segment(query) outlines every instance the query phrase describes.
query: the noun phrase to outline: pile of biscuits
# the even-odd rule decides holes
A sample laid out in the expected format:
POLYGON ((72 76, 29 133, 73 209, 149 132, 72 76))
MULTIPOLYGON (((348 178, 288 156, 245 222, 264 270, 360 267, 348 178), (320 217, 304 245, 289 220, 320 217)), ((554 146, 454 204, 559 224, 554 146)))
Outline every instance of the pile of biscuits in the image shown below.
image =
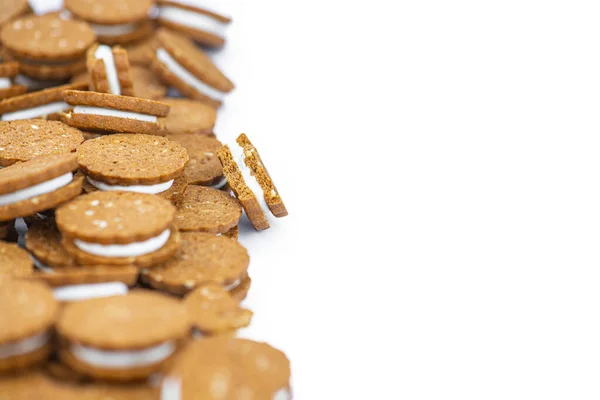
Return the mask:
POLYGON ((0 399, 110 399, 114 400, 263 399, 291 399, 290 364, 284 353, 267 344, 235 337, 238 330, 251 324, 253 312, 241 306, 251 286, 249 253, 238 241, 238 224, 245 219, 257 230, 269 229, 275 218, 286 216, 288 212, 255 146, 244 133, 233 143, 224 146, 213 132, 219 108, 234 85, 202 49, 223 47, 229 18, 213 8, 167 0, 66 0, 63 10, 35 16, 26 0, 0 2, 0 309, 0 399))

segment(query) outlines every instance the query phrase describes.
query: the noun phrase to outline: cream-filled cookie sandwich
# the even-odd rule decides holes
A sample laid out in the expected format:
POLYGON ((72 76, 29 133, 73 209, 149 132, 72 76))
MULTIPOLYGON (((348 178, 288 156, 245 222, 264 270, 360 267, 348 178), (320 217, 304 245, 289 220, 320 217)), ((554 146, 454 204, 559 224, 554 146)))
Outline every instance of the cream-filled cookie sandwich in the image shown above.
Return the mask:
POLYGON ((190 333, 190 323, 184 306, 179 301, 156 293, 138 290, 127 295, 88 300, 67 305, 57 323, 57 331, 60 341, 59 358, 76 372, 96 378, 123 381, 142 379, 163 368, 174 356, 190 333))
POLYGON ((130 67, 127 51, 119 46, 112 47, 105 45, 94 45, 88 50, 87 57, 87 67, 89 78, 90 90, 103 93, 109 93, 117 95, 130 96, 134 96, 133 81, 132 71, 130 67))
POLYGON ((34 280, 43 281, 52 287, 55 300, 62 302, 79 301, 94 298, 127 294, 129 286, 133 286, 137 281, 138 269, 131 266, 121 266, 117 268, 113 266, 89 265, 79 265, 73 257, 62 246, 60 233, 57 228, 53 218, 46 218, 37 220, 28 224, 28 230, 25 236, 25 245, 31 254, 35 267, 34 273, 27 278, 34 280))
POLYGON ((249 140, 245 134, 241 134, 231 146, 224 146, 217 152, 223 166, 224 174, 231 189, 240 202, 253 226, 258 230, 263 230, 270 227, 269 216, 272 215, 278 218, 286 216, 288 212, 272 179, 262 161, 257 150, 249 140))
POLYGON ((46 359, 51 351, 52 328, 58 313, 58 304, 54 299, 51 290, 45 285, 40 282, 15 281, 0 281, 0 302, 3 308, 0 317, 0 372, 4 372, 34 365, 39 363, 46 359))
POLYGON ((152 25, 149 16, 153 2, 150 0, 65 0, 65 8, 74 16, 87 22, 96 34, 100 43, 109 44, 123 44, 133 42, 141 39, 151 34, 152 30, 152 25))
POLYGON ((75 177, 74 172, 77 167, 77 155, 70 153, 58 154, 38 157, 25 162, 16 163, 0 170, 0 221, 5 221, 27 216, 43 211, 51 209, 81 194, 82 177, 75 177))
POLYGON ((228 93, 234 89, 234 85, 211 60, 208 55, 201 50, 189 39, 177 33, 161 28, 156 35, 158 46, 153 55, 152 68, 165 82, 174 87, 187 97, 203 101, 215 107, 219 107, 228 93))
POLYGON ((68 84, 50 88, 39 91, 6 98, 0 102, 0 120, 5 121, 22 120, 39 118, 42 119, 59 119, 59 113, 63 112, 73 107, 66 103, 63 98, 63 90, 84 90, 88 87, 87 83, 78 83, 76 84, 68 84))
POLYGON ((141 133, 152 134, 158 130, 158 117, 164 117, 168 115, 170 109, 168 105, 155 101, 132 97, 103 93, 66 90, 63 94, 64 100, 74 108, 71 112, 61 115, 61 120, 71 126, 86 130, 110 133, 114 132, 141 133))
POLYGON ((163 137, 139 134, 113 134, 86 141, 78 151, 78 159, 81 173, 85 175, 84 190, 90 193, 97 190, 106 191, 127 191, 154 194, 174 202, 178 201, 184 193, 187 183, 183 171, 189 159, 186 149, 178 143, 163 137))
POLYGON ((70 254, 82 265, 133 265, 137 267, 146 267, 161 263, 169 259, 178 250, 180 238, 174 220, 176 209, 170 202, 157 196, 143 193, 116 191, 98 191, 79 197, 56 210, 56 222, 62 236, 62 243, 66 251, 70 254))
POLYGON ((225 34, 227 27, 231 21, 231 18, 204 7, 190 5, 175 1, 165 0, 158 0, 156 21, 161 25, 190 37, 200 44, 211 47, 222 47, 225 43, 225 34))

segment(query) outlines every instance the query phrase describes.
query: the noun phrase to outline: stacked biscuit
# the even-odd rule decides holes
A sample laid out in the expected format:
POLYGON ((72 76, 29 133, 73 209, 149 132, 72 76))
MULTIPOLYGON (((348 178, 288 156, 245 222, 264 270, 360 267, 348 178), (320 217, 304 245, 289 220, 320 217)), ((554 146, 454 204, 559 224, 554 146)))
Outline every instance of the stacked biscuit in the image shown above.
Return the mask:
POLYGON ((245 217, 256 230, 265 229, 288 212, 255 146, 243 133, 229 146, 220 143, 213 131, 220 105, 234 85, 199 46, 220 47, 224 44, 224 28, 230 19, 213 6, 193 7, 172 1, 104 0, 66 0, 64 10, 40 16, 29 15, 18 1, 0 12, 7 15, 0 32, 4 49, 0 72, 0 302, 4 305, 0 319, 0 394, 6 398, 175 399, 291 398, 289 361, 282 352, 264 343, 236 338, 236 331, 250 324, 253 312, 241 306, 251 287, 248 252, 238 241, 238 225, 245 217), (178 97, 165 97, 168 87, 179 93, 178 97))

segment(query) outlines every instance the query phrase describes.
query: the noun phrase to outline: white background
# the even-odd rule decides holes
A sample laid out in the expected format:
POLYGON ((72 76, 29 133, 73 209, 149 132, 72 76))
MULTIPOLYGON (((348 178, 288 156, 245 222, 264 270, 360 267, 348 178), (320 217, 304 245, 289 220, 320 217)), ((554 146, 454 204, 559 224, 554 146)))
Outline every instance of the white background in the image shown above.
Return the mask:
POLYGON ((513 0, 495 1, 322 1, 230 0, 235 21, 228 33, 229 45, 214 58, 238 86, 221 112, 216 134, 226 142, 244 130, 260 149, 291 214, 264 233, 244 231, 241 241, 250 249, 253 285, 246 305, 255 311, 253 323, 243 336, 267 341, 286 351, 292 361, 295 399, 597 399, 600 395, 600 187, 600 5, 594 1, 513 0))

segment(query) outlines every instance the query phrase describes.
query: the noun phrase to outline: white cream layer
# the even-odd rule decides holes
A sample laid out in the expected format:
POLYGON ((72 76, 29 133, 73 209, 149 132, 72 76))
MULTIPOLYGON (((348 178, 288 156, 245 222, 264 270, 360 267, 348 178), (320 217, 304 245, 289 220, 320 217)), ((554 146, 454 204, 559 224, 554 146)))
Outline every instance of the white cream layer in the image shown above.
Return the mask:
POLYGON ((3 89, 10 88, 12 85, 10 78, 5 77, 1 77, 0 80, 0 89, 3 89))
POLYGON ((116 36, 125 35, 134 32, 137 28, 137 24, 130 23, 132 24, 105 25, 99 24, 89 24, 98 36, 116 36))
POLYGON ((133 257, 140 256, 151 253, 158 250, 165 245, 169 238, 171 233, 170 229, 167 229, 157 236, 141 242, 137 242, 126 244, 113 244, 107 245, 85 242, 74 238, 74 244, 81 250, 89 254, 112 258, 119 257, 133 257))
POLYGON ((98 189, 104 191, 127 191, 143 193, 150 194, 156 194, 161 193, 167 190, 173 186, 174 180, 171 180, 163 183, 152 185, 134 185, 126 186, 114 185, 110 185, 100 181, 92 179, 88 176, 86 176, 87 181, 92 185, 98 189))
POLYGON ((31 119, 42 116, 46 116, 53 113, 61 112, 71 107, 70 105, 65 102, 60 101, 22 110, 6 113, 2 115, 1 120, 6 121, 16 120, 31 119))
POLYGON ((127 111, 118 110, 107 108, 96 107, 90 106, 75 106, 73 113, 78 114, 95 115, 128 119, 132 119, 140 121, 146 122, 157 123, 157 116, 144 114, 127 111))
POLYGON ((85 363, 93 366, 111 369, 119 369, 132 368, 152 365, 163 361, 175 352, 176 346, 174 342, 170 341, 158 345, 150 347, 143 350, 119 351, 114 351, 102 350, 74 343, 71 347, 71 352, 76 358, 85 363))
POLYGON ((117 71, 112 50, 110 46, 103 45, 99 45, 96 50, 94 54, 95 58, 99 60, 103 60, 110 91, 111 94, 121 95, 121 89, 117 71))
POLYGON ((4 359, 8 358, 22 355, 30 353, 42 347, 48 343, 50 336, 48 332, 42 332, 42 333, 35 335, 19 341, 4 344, 0 346, 0 359, 4 359))
POLYGON ((167 51, 160 47, 156 52, 156 55, 159 61, 163 63, 167 69, 188 85, 192 87, 199 92, 217 101, 222 101, 226 94, 208 85, 200 80, 174 59, 167 51))
POLYGON ((216 18, 189 10, 177 7, 167 6, 160 6, 158 10, 158 18, 195 29, 211 33, 222 37, 224 36, 227 25, 216 18))
POLYGON ((182 400, 181 385, 181 379, 174 377, 167 377, 162 381, 161 391, 161 395, 160 400, 182 400))
POLYGON ((273 218, 269 219, 271 213, 265 199, 264 193, 258 181, 254 175, 252 175, 250 168, 246 165, 245 160, 244 150, 237 142, 233 142, 229 147, 233 157, 243 177, 246 186, 252 191, 268 221, 271 223, 273 218))
POLYGON ((89 299, 107 297, 119 295, 124 295, 128 293, 128 286, 121 282, 104 282, 106 283, 68 285, 56 288, 53 291, 54 298, 58 301, 63 302, 69 302, 80 301, 89 299))
POLYGON ((7 194, 0 195, 0 206, 14 203, 54 191, 69 184, 73 178, 73 174, 70 172, 63 175, 35 185, 7 194))

